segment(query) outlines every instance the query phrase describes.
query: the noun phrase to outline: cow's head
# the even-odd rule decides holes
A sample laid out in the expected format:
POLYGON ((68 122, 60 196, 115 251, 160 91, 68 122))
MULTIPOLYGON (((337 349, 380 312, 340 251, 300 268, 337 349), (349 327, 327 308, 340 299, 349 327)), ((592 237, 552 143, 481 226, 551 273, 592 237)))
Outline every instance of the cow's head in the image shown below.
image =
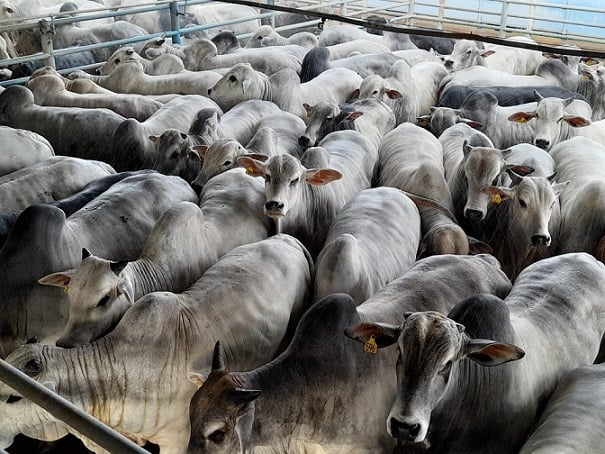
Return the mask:
POLYGON ((342 174, 336 170, 327 168, 317 169, 306 169, 299 160, 291 155, 281 154, 271 158, 265 162, 246 156, 240 156, 237 160, 239 166, 244 167, 250 176, 262 176, 265 180, 265 191, 266 199, 264 211, 267 216, 276 219, 286 216, 288 212, 302 196, 301 193, 303 184, 308 184, 316 186, 321 186, 342 178, 342 174))
POLYGON ((83 248, 82 261, 78 268, 50 274, 38 280, 41 284, 61 287, 68 294, 69 302, 69 314, 67 323, 57 345, 68 348, 89 343, 102 336, 115 327, 126 311, 134 303, 134 289, 128 276, 121 273, 127 264, 126 261, 114 262, 93 256, 87 250, 83 248))
POLYGON ((189 379, 199 387, 190 403, 190 410, 191 434, 188 449, 189 454, 203 453, 208 454, 230 454, 247 452, 254 416, 254 402, 262 392, 257 389, 249 389, 242 385, 229 373, 225 369, 222 349, 218 341, 214 350, 212 370, 208 377, 194 373, 188 373, 189 379))
POLYGON ((396 343, 399 349, 399 356, 396 367, 397 375, 397 395, 387 420, 387 430, 390 435, 407 443, 425 443, 431 419, 431 413, 447 392, 451 377, 459 362, 465 359, 469 359, 483 366, 493 366, 519 359, 524 355, 523 351, 514 345, 491 340, 473 339, 466 335, 464 326, 437 312, 426 312, 407 313, 403 324, 399 326, 379 323, 363 323, 351 326, 345 331, 346 335, 361 342, 366 343, 372 339, 379 349, 396 343))

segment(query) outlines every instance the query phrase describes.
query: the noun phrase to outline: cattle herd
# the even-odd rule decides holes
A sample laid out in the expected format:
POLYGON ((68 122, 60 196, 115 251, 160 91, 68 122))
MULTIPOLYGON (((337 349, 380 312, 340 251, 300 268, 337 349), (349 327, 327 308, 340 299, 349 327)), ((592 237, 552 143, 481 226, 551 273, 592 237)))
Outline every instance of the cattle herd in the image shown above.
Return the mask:
MULTIPOLYGON (((602 453, 605 439, 605 353, 600 351, 605 321, 605 70, 596 60, 502 45, 384 32, 328 22, 324 28, 282 32, 255 20, 189 35, 180 45, 163 36, 130 46, 84 52, 78 57, 102 64, 97 71, 60 73, 50 67, 8 67, 2 75, 30 74, 25 84, 0 89, 0 357, 128 438, 162 454, 208 453, 359 454, 503 454, 602 453)), ((81 439, 78 452, 107 450, 0 382, 0 448, 14 452, 66 452, 54 447, 67 435, 81 439), (36 448, 14 447, 24 438, 36 448)), ((168 15, 149 13, 57 26, 53 39, 56 48, 158 33, 170 27, 168 15)), ((0 0, 0 17, 12 20, 47 11, 75 14, 99 1, 0 0)), ((253 8, 212 2, 188 7, 182 24, 209 24, 259 12, 253 8)), ((0 59, 36 50, 37 35, 1 32, 0 59)), ((137 2, 112 0, 107 7, 137 2)))

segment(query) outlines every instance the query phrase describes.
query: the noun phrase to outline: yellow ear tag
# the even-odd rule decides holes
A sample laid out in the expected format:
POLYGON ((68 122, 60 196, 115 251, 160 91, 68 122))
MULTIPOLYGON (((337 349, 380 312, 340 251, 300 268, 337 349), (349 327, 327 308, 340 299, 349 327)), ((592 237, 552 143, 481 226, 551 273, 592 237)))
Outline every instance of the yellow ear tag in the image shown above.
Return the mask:
POLYGON ((526 119, 525 117, 521 117, 519 120, 520 123, 524 123, 528 121, 526 119))
POLYGON ((250 166, 246 168, 246 174, 248 175, 252 175, 254 171, 254 168, 250 166))
POLYGON ((589 79, 588 75, 584 74, 582 76, 582 80, 589 80, 589 79))
POLYGON ((378 348, 375 339, 374 335, 371 335, 370 339, 364 344, 364 351, 366 352, 375 354, 376 353, 378 348))
POLYGON ((500 204, 502 202, 502 198, 501 198, 500 194, 496 193, 498 194, 493 195, 491 199, 492 203, 496 204, 500 204))
POLYGON ((69 285, 68 287, 67 285, 63 287, 63 290, 66 295, 68 293, 69 285))
POLYGON ((593 65, 593 60, 591 59, 589 59, 585 61, 585 64, 591 66, 589 65, 593 65))

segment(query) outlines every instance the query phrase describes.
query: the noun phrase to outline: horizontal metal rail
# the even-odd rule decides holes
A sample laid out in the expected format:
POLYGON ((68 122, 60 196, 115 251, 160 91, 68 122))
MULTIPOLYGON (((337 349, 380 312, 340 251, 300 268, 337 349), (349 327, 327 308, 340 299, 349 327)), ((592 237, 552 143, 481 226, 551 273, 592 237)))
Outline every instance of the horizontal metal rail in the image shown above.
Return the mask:
MULTIPOLYGON (((50 28, 56 25, 170 9, 172 14, 172 29, 163 32, 179 44, 180 37, 218 27, 227 27, 234 24, 268 17, 272 18, 281 13, 303 14, 317 19, 317 24, 322 25, 328 20, 348 23, 360 26, 368 26, 367 20, 357 17, 378 14, 389 19, 386 25, 370 25, 375 28, 402 33, 436 36, 458 39, 473 39, 481 41, 548 52, 605 58, 605 52, 593 49, 562 49, 555 45, 514 42, 502 40, 506 33, 514 34, 525 33, 533 37, 538 36, 575 42, 601 44, 602 38, 570 33, 563 33, 535 28, 533 22, 541 18, 529 18, 510 12, 509 6, 514 5, 554 8, 591 13, 605 13, 605 9, 549 3, 542 1, 501 0, 501 11, 482 11, 463 6, 447 5, 447 1, 433 0, 416 1, 372 0, 301 1, 302 8, 285 7, 268 2, 241 0, 222 1, 273 11, 244 18, 230 20, 219 23, 180 28, 178 24, 178 15, 188 7, 209 2, 209 0, 189 0, 185 1, 169 1, 137 5, 89 10, 72 17, 65 13, 35 17, 44 19, 38 23, 25 21, 15 25, 0 21, 1 31, 6 32, 36 27, 44 21, 50 21, 50 28), (446 16, 445 11, 481 14, 481 17, 495 17, 494 21, 489 20, 478 23, 446 16), (442 30, 447 25, 463 27, 474 26, 479 30, 489 30, 500 33, 498 37, 482 35, 474 31, 466 32, 442 30), (511 19, 534 19, 525 29, 508 25, 506 21, 511 19), (422 8, 438 9, 437 15, 417 12, 422 8), (436 28, 410 26, 418 23, 433 23, 436 28)), ((0 67, 31 61, 42 60, 54 65, 54 57, 107 47, 132 44, 157 37, 157 33, 127 39, 62 49, 52 49, 52 42, 40 53, 0 61, 0 67)), ((549 19, 552 23, 599 28, 595 25, 565 18, 549 19)), ((316 24, 311 20, 301 24, 294 24, 279 29, 289 30, 316 24)), ((25 82, 27 78, 0 82, 4 86, 25 82)), ((101 63, 76 69, 100 67, 101 63)), ((240 35, 241 40, 250 35, 240 35)))
POLYGON ((0 380, 47 411, 102 447, 112 453, 137 454, 149 454, 149 452, 80 409, 68 401, 31 378, 2 359, 0 359, 0 380))

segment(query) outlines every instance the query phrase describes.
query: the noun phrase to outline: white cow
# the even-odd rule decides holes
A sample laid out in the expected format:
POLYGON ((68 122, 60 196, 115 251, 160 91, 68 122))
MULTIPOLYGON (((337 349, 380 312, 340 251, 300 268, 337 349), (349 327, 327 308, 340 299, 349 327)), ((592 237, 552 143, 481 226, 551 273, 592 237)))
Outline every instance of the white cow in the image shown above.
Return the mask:
POLYGON ((377 99, 369 98, 357 100, 349 104, 339 104, 333 101, 322 101, 314 105, 304 103, 303 106, 307 112, 307 125, 303 135, 299 139, 300 146, 304 148, 315 146, 329 133, 336 130, 354 129, 359 132, 378 148, 384 136, 394 128, 396 124, 395 116, 391 108, 385 103, 377 99))
POLYGON ((537 146, 549 151, 553 145, 575 136, 583 136, 605 145, 605 119, 591 123, 591 113, 585 114, 579 114, 570 109, 578 102, 572 98, 563 99, 550 97, 545 98, 535 91, 536 98, 538 102, 534 111, 519 111, 509 116, 508 120, 524 123, 534 119, 534 130, 533 143, 537 146))
POLYGON ((603 261, 605 260, 605 216, 605 182, 603 178, 605 170, 605 146, 584 137, 578 136, 555 145, 550 151, 557 166, 559 178, 569 180, 570 184, 560 194, 561 210, 561 231, 559 252, 588 252, 603 261))
POLYGON ((420 207, 423 239, 419 254, 424 255, 452 253, 459 254, 469 254, 469 240, 461 227, 457 224, 453 214, 453 202, 444 174, 442 145, 431 133, 410 123, 403 123, 384 137, 379 149, 379 181, 382 185, 394 187, 434 200, 441 208, 430 206, 420 207))
POLYGON ((399 277, 415 263, 420 240, 420 217, 416 205, 400 190, 388 186, 363 190, 346 204, 333 220, 328 231, 325 244, 316 261, 315 288, 314 300, 318 300, 332 293, 348 293, 358 305, 366 300, 391 281, 399 277))
POLYGON ((39 105, 44 106, 78 107, 89 108, 107 108, 127 118, 134 118, 140 121, 144 121, 159 109, 163 104, 138 94, 119 94, 115 93, 105 94, 89 93, 85 94, 75 93, 66 89, 65 84, 62 78, 51 74, 46 74, 29 80, 27 86, 34 95, 34 102, 39 105))
POLYGON ((233 66, 207 93, 210 98, 216 101, 221 108, 226 111, 242 101, 253 99, 269 100, 278 105, 281 109, 299 116, 304 119, 306 114, 303 103, 314 104, 320 101, 331 100, 338 103, 345 102, 361 83, 361 77, 353 71, 342 68, 325 71, 320 75, 307 83, 301 83, 297 74, 291 70, 283 70, 268 76, 263 73, 254 70, 249 64, 241 63, 233 66))
POLYGON ((439 85, 442 79, 447 73, 442 64, 434 62, 423 62, 410 67, 406 61, 402 60, 395 63, 392 67, 387 77, 383 78, 377 74, 368 76, 364 79, 360 87, 359 94, 359 99, 372 98, 383 100, 392 108, 396 118, 396 124, 415 121, 417 117, 428 113, 431 107, 437 103, 439 85))
MULTIPOLYGON (((160 292, 150 293, 136 302, 113 331, 103 338, 76 349, 64 349, 47 345, 31 344, 20 347, 7 358, 8 362, 23 371, 30 371, 28 364, 37 363, 40 367, 30 375, 96 418, 142 444, 146 440, 158 444, 163 454, 184 454, 189 440, 190 428, 188 406, 196 388, 186 377, 190 370, 210 371, 213 346, 217 339, 222 339, 229 367, 247 370, 268 362, 280 352, 289 340, 290 332, 307 306, 312 287, 311 283, 313 266, 308 253, 297 239, 282 234, 254 243, 241 246, 228 253, 205 273, 192 287, 181 293, 160 292)), ((7 448, 19 432, 41 440, 54 440, 70 432, 77 436, 81 435, 31 402, 22 401, 15 407, 3 397, 16 394, 4 385, 0 389, 0 419, 4 422, 0 428, 0 448, 7 448)), ((107 452, 84 437, 83 442, 98 453, 107 452)))
POLYGON ((317 47, 318 43, 318 39, 317 36, 310 32, 305 31, 294 33, 287 37, 280 34, 270 25, 261 25, 250 37, 247 42, 245 48, 255 48, 269 46, 275 46, 298 45, 305 48, 310 48, 317 47))
MULTIPOLYGON (((83 159, 65 156, 51 156, 38 162, 6 174, 0 177, 0 211, 6 211, 21 210, 33 204, 52 202, 66 197, 73 194, 95 179, 116 173, 112 167, 104 162, 83 159)), ((11 134, 13 138, 19 145, 19 137, 11 134)), ((25 134, 21 136, 27 139, 29 135, 25 134)))
POLYGON ((146 74, 141 63, 135 60, 129 60, 117 66, 108 76, 91 75, 82 71, 74 71, 67 76, 71 79, 85 78, 89 79, 103 87, 117 93, 132 93, 148 95, 183 94, 193 94, 206 95, 208 89, 220 79, 221 75, 214 71, 193 71, 167 75, 153 76, 146 74))
MULTIPOLYGON (((540 51, 493 44, 485 46, 480 42, 462 39, 456 42, 451 55, 444 57, 444 64, 450 71, 455 71, 467 68, 475 65, 484 66, 493 69, 519 75, 533 75, 539 65, 545 58, 540 51)), ((510 41, 523 41, 535 44, 535 41, 522 38, 523 37, 511 37, 510 41)))
POLYGON ((534 430, 520 450, 520 454, 546 454, 556 452, 573 454, 571 453, 598 454, 603 450, 602 435, 605 428, 605 423, 602 410, 605 405, 605 364, 599 364, 580 367, 569 372, 561 381, 550 398, 534 430))
POLYGON ((278 222, 278 231, 290 233, 302 241, 315 258, 322 247, 331 221, 345 203, 362 190, 370 187, 378 158, 376 148, 358 132, 349 130, 334 132, 325 137, 317 147, 308 149, 306 153, 323 152, 327 155, 329 168, 310 168, 303 164, 305 155, 301 159, 285 154, 274 156, 265 162, 245 156, 238 157, 237 161, 240 166, 245 168, 250 175, 264 177, 266 198, 264 213, 278 222))
POLYGON ((61 337, 56 342, 58 346, 68 348, 89 343, 112 330, 135 301, 148 293, 160 291, 182 292, 200 278, 204 271, 218 260, 215 246, 207 241, 205 222, 202 210, 193 202, 183 202, 165 211, 155 224, 149 235, 140 256, 134 261, 123 260, 115 262, 93 255, 84 248, 82 261, 76 268, 47 275, 37 280, 41 284, 61 287, 68 293, 69 305, 69 316, 61 337))
POLYGON ((601 296, 605 290, 605 266, 586 253, 562 255, 535 263, 521 273, 508 296, 504 300, 491 295, 477 295, 459 303, 447 316, 437 312, 422 312, 408 313, 403 324, 361 324, 353 327, 347 332, 362 342, 367 342, 372 335, 378 347, 398 344, 399 356, 396 367, 398 392, 386 422, 388 432, 410 448, 429 453, 457 452, 471 454, 517 453, 525 441, 548 398, 564 375, 576 367, 591 364, 597 353, 605 328, 605 305, 601 296))
POLYGON ((491 201, 497 205, 494 210, 488 212, 491 218, 486 221, 490 231, 485 230, 485 240, 494 249, 493 253, 500 261, 504 270, 513 281, 521 270, 530 264, 545 257, 552 256, 559 240, 561 217, 559 199, 559 194, 570 181, 556 182, 556 172, 546 177, 540 176, 520 176, 509 169, 508 173, 512 181, 512 187, 486 185, 479 190, 491 196, 491 201))
POLYGON ((107 60, 104 64, 97 69, 98 75, 108 75, 120 64, 126 61, 132 60, 136 60, 140 62, 145 73, 149 75, 162 75, 179 73, 185 69, 182 59, 176 55, 168 54, 163 54, 152 60, 147 60, 139 55, 132 46, 125 46, 116 50, 107 60))
POLYGON ((182 59, 186 69, 194 71, 229 68, 239 63, 248 63, 256 70, 270 75, 284 68, 289 68, 299 74, 301 67, 301 61, 299 57, 290 53, 282 47, 249 49, 242 49, 226 54, 219 54, 216 44, 209 39, 201 38, 191 42, 183 47, 175 47, 164 44, 157 49, 161 52, 168 53, 178 56, 182 59))
POLYGON ((42 136, 34 132, 23 129, 17 129, 6 126, 0 126, 0 141, 3 147, 3 152, 0 158, 0 176, 2 176, 42 161, 55 155, 52 145, 42 136))

